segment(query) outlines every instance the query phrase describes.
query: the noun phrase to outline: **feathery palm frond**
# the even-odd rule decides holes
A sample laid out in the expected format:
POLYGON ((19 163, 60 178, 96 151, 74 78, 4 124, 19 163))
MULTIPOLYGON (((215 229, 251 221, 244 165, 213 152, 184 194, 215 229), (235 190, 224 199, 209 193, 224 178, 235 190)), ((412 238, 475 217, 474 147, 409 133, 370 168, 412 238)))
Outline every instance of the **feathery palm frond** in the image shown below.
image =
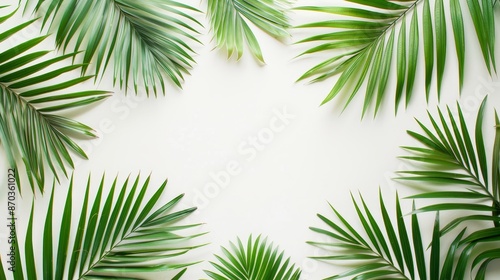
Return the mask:
POLYGON ((211 26, 217 46, 226 49, 230 58, 234 52, 239 60, 243 53, 244 41, 246 41, 251 52, 260 62, 264 63, 263 55, 257 39, 248 25, 246 20, 251 22, 265 32, 278 39, 282 39, 288 36, 289 20, 286 14, 288 0, 267 0, 259 1, 237 0, 208 0, 208 14, 211 26))
MULTIPOLYGON (((189 43, 200 43, 196 36, 200 32, 196 29, 202 25, 188 13, 200 11, 190 6, 176 1, 164 0, 149 0, 145 1, 123 0, 84 1, 70 0, 30 0, 36 3, 35 11, 39 11, 45 4, 46 10, 43 19, 44 24, 49 23, 55 28, 57 46, 65 51, 71 42, 75 43, 74 51, 84 50, 83 62, 87 66, 90 62, 95 62, 95 73, 96 77, 103 74, 113 56, 114 62, 114 82, 119 84, 120 89, 126 89, 133 84, 134 90, 138 94, 138 87, 143 85, 148 95, 151 89, 157 94, 158 86, 161 85, 161 91, 165 93, 163 74, 167 75, 171 81, 180 87, 184 74, 188 74, 194 62, 193 55, 195 53, 189 43)), ((81 72, 86 73, 90 71, 85 65, 81 72)))
MULTIPOLYGON (((297 7, 298 10, 318 12, 344 16, 344 18, 310 23, 298 26, 297 28, 329 28, 332 32, 320 34, 303 39, 299 43, 319 42, 318 44, 304 52, 299 56, 328 51, 337 54, 315 66, 301 76, 298 81, 313 77, 314 83, 340 74, 337 81, 323 103, 330 101, 343 91, 350 92, 345 105, 346 108, 367 80, 363 108, 363 116, 373 106, 376 115, 386 94, 390 72, 393 71, 392 60, 396 59, 396 74, 395 107, 396 113, 400 103, 405 97, 407 106, 411 99, 416 76, 419 52, 423 49, 426 95, 429 100, 431 84, 436 74, 438 99, 441 91, 449 43, 446 38, 447 33, 453 32, 459 69, 459 84, 461 89, 464 82, 466 44, 463 4, 458 0, 449 0, 449 13, 445 8, 444 0, 435 0, 433 7, 429 0, 398 1, 380 0, 375 1, 349 0, 355 6, 297 7), (451 18, 452 26, 447 26, 446 18, 451 18)), ((482 50, 485 63, 491 73, 496 70, 495 57, 495 23, 494 6, 497 1, 487 0, 466 0, 476 31, 476 35, 482 50)))
POLYGON ((428 205, 418 209, 414 213, 434 211, 462 211, 460 217, 453 220, 440 230, 439 236, 443 236, 458 226, 468 222, 488 221, 492 223, 492 227, 482 226, 464 237, 465 229, 456 240, 453 251, 448 253, 447 270, 445 279, 464 279, 471 258, 470 273, 475 274, 475 279, 484 279, 490 261, 500 258, 500 195, 499 189, 500 135, 498 114, 495 114, 496 133, 494 142, 491 169, 490 174, 487 158, 487 150, 483 136, 483 122, 486 103, 486 97, 481 105, 477 116, 474 133, 466 125, 462 110, 458 104, 458 116, 453 116, 451 110, 447 107, 448 121, 442 111, 438 109, 439 121, 436 121, 429 113, 432 129, 418 122, 425 133, 421 134, 411 131, 407 132, 426 147, 402 147, 414 155, 401 157, 422 166, 421 170, 399 172, 401 180, 420 182, 437 189, 409 197, 413 199, 438 199, 447 201, 428 205), (487 249, 480 248, 476 245, 488 243, 487 249), (456 264, 452 258, 458 258, 456 264), (470 213, 464 214, 464 210, 470 213))
POLYGON ((429 118, 432 124, 432 128, 427 127, 419 121, 417 122, 424 132, 424 134, 408 131, 410 135, 426 147, 402 147, 413 155, 400 157, 418 165, 423 169, 414 171, 400 171, 397 179, 407 181, 414 181, 424 183, 428 186, 436 186, 437 189, 410 197, 414 199, 431 199, 436 198, 449 201, 446 203, 439 203, 426 206, 417 210, 417 212, 459 210, 469 210, 474 213, 456 219, 443 228, 442 233, 444 234, 462 223, 468 221, 491 221, 497 226, 500 222, 500 194, 498 186, 498 151, 500 147, 498 128, 494 150, 493 161, 493 174, 488 173, 487 152, 483 135, 483 119, 486 103, 486 98, 482 103, 477 116, 474 134, 470 133, 464 118, 461 107, 457 104, 458 116, 454 116, 449 107, 445 113, 438 109, 438 121, 429 114, 429 118), (464 202, 457 202, 458 198, 464 202), (448 120, 444 117, 448 114, 448 120))
MULTIPOLYGON (((30 39, 20 44, 7 49, 0 53, 0 137, 1 145, 5 148, 10 166, 15 167, 17 158, 21 158, 26 168, 31 187, 34 191, 35 182, 43 193, 45 172, 47 166, 57 179, 60 171, 67 175, 67 165, 73 167, 72 152, 86 159, 86 153, 72 140, 72 135, 88 137, 96 137, 93 130, 84 124, 60 115, 61 112, 95 103, 107 97, 109 92, 95 90, 79 91, 71 91, 72 87, 92 78, 88 76, 72 79, 63 76, 83 66, 81 65, 60 66, 59 62, 67 60, 75 55, 74 53, 52 58, 45 58, 49 51, 30 51, 43 41, 47 36, 43 36, 30 39)), ((13 36, 34 22, 32 20, 18 25, 10 29, 0 33, 0 42, 13 36)))
MULTIPOLYGON (((412 214, 410 230, 407 228, 398 198, 396 196, 396 222, 394 226, 384 201, 380 192, 379 196, 380 206, 383 223, 378 223, 360 194, 360 202, 351 197, 364 233, 358 230, 337 211, 334 207, 330 205, 338 221, 338 223, 320 214, 317 216, 328 226, 328 230, 311 226, 311 230, 335 241, 323 242, 310 241, 309 244, 331 251, 331 255, 312 257, 315 259, 325 261, 347 261, 354 264, 354 268, 340 274, 328 277, 324 279, 340 279, 348 277, 355 279, 426 279, 430 272, 430 279, 438 279, 440 260, 440 246, 438 234, 433 234, 430 258, 430 267, 427 266, 418 217, 412 214)), ((439 232, 439 215, 436 215, 436 221, 434 227, 435 232, 439 232)))
POLYGON ((279 252, 277 248, 267 242, 267 238, 262 239, 259 235, 254 241, 250 235, 246 248, 238 237, 237 244, 230 242, 231 251, 223 247, 222 248, 225 257, 215 255, 219 263, 210 262, 219 272, 205 271, 210 278, 216 280, 259 280, 263 279, 284 280, 298 280, 301 274, 301 270, 290 263, 290 258, 284 260, 284 252, 279 252))
MULTIPOLYGON (((97 193, 94 198, 89 197, 90 185, 90 176, 86 188, 81 210, 77 213, 73 213, 73 181, 71 181, 64 206, 62 213, 60 229, 56 230, 53 226, 55 218, 54 199, 54 191, 51 196, 42 232, 42 249, 43 261, 38 264, 33 242, 33 222, 35 218, 32 208, 23 248, 16 246, 17 254, 16 270, 13 279, 37 279, 41 274, 43 279, 109 279, 113 274, 128 279, 141 279, 132 275, 145 275, 149 272, 166 271, 183 269, 194 263, 180 263, 175 259, 200 246, 189 246, 187 242, 205 233, 182 235, 183 232, 197 228, 198 224, 179 225, 178 222, 192 213, 197 208, 190 208, 177 211, 173 208, 178 205, 183 195, 178 196, 157 208, 167 182, 163 183, 149 199, 144 199, 150 182, 150 176, 143 183, 139 176, 128 179, 120 186, 116 177, 107 196, 103 194, 105 179, 103 175, 97 193), (76 237, 71 234, 71 228, 77 228, 76 237), (74 219, 74 214, 79 214, 79 220, 74 219)), ((185 271, 181 270, 178 277, 185 271)))

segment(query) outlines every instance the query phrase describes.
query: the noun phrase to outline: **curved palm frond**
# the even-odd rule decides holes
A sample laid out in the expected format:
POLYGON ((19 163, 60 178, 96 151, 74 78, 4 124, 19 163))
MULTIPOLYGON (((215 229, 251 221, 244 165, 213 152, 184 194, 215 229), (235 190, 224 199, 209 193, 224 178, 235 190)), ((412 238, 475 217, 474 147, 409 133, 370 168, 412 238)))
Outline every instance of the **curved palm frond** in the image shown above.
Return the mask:
MULTIPOLYGON (((430 266, 426 264, 427 257, 424 251, 418 216, 412 214, 410 230, 406 225, 399 201, 396 195, 396 207, 395 224, 391 219, 381 193, 379 197, 380 203, 380 212, 383 219, 383 224, 377 221, 366 204, 364 199, 360 194, 360 203, 352 196, 352 200, 363 231, 358 230, 337 211, 334 207, 330 205, 338 221, 334 221, 320 214, 317 215, 328 227, 328 229, 313 227, 309 229, 335 241, 323 242, 311 241, 307 243, 331 251, 330 255, 313 257, 314 260, 348 262, 354 265, 353 268, 337 275, 331 276, 324 279, 340 279, 348 277, 352 279, 426 279, 430 273, 430 279, 439 279, 440 255, 440 242, 438 234, 433 234, 430 258, 430 266)), ((439 232, 439 215, 435 216, 434 233, 439 232)))
POLYGON ((238 0, 208 0, 208 14, 211 26, 217 46, 226 49, 230 58, 234 52, 238 59, 242 56, 245 40, 254 57, 264 64, 263 54, 257 39, 248 25, 246 20, 250 21, 259 28, 277 39, 281 39, 285 38, 289 35, 287 30, 290 26, 288 22, 289 20, 286 14, 287 10, 288 0, 268 0, 260 1, 238 0))
MULTIPOLYGON (((295 28, 326 28, 332 31, 303 39, 298 43, 319 43, 298 56, 313 54, 320 52, 333 52, 334 56, 315 66, 302 75, 299 80, 315 77, 312 82, 324 80, 333 76, 341 75, 322 104, 329 102, 343 91, 350 93, 344 107, 347 107, 365 83, 366 87, 362 112, 364 116, 372 106, 376 115, 386 94, 390 74, 393 70, 392 63, 395 58, 396 72, 395 107, 396 113, 404 96, 407 106, 411 99, 416 77, 419 54, 423 49, 426 95, 429 100, 431 84, 436 75, 438 99, 441 91, 449 45, 446 34, 453 31, 459 71, 459 85, 462 90, 464 79, 466 43, 464 23, 464 5, 458 0, 449 0, 449 12, 445 8, 444 0, 435 0, 432 6, 429 0, 398 1, 381 0, 379 1, 347 0, 355 5, 347 6, 331 6, 323 7, 309 6, 295 8, 304 11, 311 11, 343 16, 343 18, 314 22, 298 26, 295 28), (451 28, 447 25, 446 18, 450 18, 452 23, 451 28)), ((495 46, 495 20, 494 7, 497 1, 487 0, 466 0, 476 31, 476 36, 480 44, 486 66, 490 72, 496 71, 495 46)))
POLYGON ((284 280, 298 280, 301 274, 301 270, 290 263, 290 258, 284 260, 284 252, 280 253, 276 247, 268 243, 267 238, 262 239, 259 235, 254 241, 250 235, 246 248, 238 237, 237 244, 230 242, 231 251, 223 247, 222 248, 225 257, 215 255, 219 263, 210 262, 218 272, 205 271, 210 278, 216 280, 259 280, 263 279, 284 280))
MULTIPOLYGON (((119 85, 120 89, 126 89, 133 84, 135 94, 139 91, 138 87, 143 85, 148 96, 152 87, 156 96, 159 85, 165 94, 164 74, 179 87, 195 61, 192 56, 195 52, 189 44, 201 42, 195 37, 200 32, 196 29, 202 25, 188 13, 200 11, 190 6, 176 1, 164 0, 160 1, 156 0, 139 1, 129 0, 80 1, 74 0, 31 0, 27 3, 36 2, 35 11, 45 8, 43 23, 49 23, 55 27, 57 46, 66 51, 72 41, 75 45, 74 51, 84 50, 83 63, 87 65, 94 61, 96 77, 102 74, 107 69, 112 57, 114 62, 114 83, 119 85)), ((89 68, 85 66, 81 72, 85 73, 90 72, 89 68)))
POLYGON ((180 220, 190 215, 196 208, 174 210, 184 195, 180 195, 164 204, 159 205, 160 199, 165 190, 167 182, 163 183, 149 199, 145 199, 150 180, 149 176, 143 183, 139 176, 126 179, 121 188, 116 177, 107 196, 103 194, 105 179, 103 175, 97 194, 92 199, 89 195, 90 187, 90 176, 86 188, 81 211, 74 213, 73 201, 73 181, 71 181, 64 206, 62 211, 54 209, 54 192, 52 192, 43 229, 39 231, 33 228, 34 213, 32 208, 23 247, 16 245, 17 254, 16 270, 13 279, 36 279, 42 275, 41 279, 108 279, 118 275, 122 279, 141 279, 149 272, 181 270, 174 279, 178 279, 184 273, 183 269, 195 263, 181 263, 177 258, 202 245, 193 246, 188 244, 191 240, 205 233, 183 235, 184 232, 197 228, 200 224, 179 224, 180 220), (42 249, 43 261, 38 264, 33 241, 33 231, 42 232, 42 249), (60 220, 60 229, 56 230, 53 225, 58 212, 62 213, 60 220), (76 235, 71 235, 71 230, 77 228, 76 235), (79 215, 79 219, 74 219, 75 214, 79 215))
MULTIPOLYGON (((12 167, 16 167, 16 159, 21 158, 27 171, 31 187, 34 192, 35 182, 43 193, 44 188, 45 172, 47 168, 54 174, 57 180, 60 172, 67 174, 67 165, 73 167, 72 152, 86 159, 86 154, 73 139, 73 136, 96 137, 93 130, 89 127, 81 123, 61 115, 65 111, 89 105, 99 101, 109 96, 108 92, 95 90, 75 91, 71 88, 93 77, 87 76, 72 79, 64 76, 73 71, 82 68, 81 64, 66 66, 58 64, 73 57, 74 53, 47 59, 48 51, 31 51, 47 37, 43 36, 30 39, 18 45, 3 50, 0 54, 0 141, 6 151, 9 163, 12 167)), ((10 29, 0 33, 0 43, 13 36, 34 22, 32 20, 18 25, 10 29)), ((14 12, 5 17, 10 19, 14 12)))
MULTIPOLYGON (((422 169, 411 171, 399 171, 399 180, 420 182, 435 189, 409 198, 415 199, 438 199, 448 201, 429 205, 418 209, 417 212, 460 210, 470 210, 471 214, 462 216, 451 222, 441 230, 443 235, 465 221, 491 221, 496 225, 500 225, 500 195, 498 178, 498 173, 500 142, 500 132, 497 128, 496 140, 493 150, 493 172, 489 173, 489 168, 487 158, 487 151, 483 137, 483 121, 486 104, 486 98, 482 103, 477 116, 474 134, 470 133, 471 129, 467 127, 461 108, 457 105, 459 115, 455 117, 448 107, 445 113, 439 109, 437 121, 430 113, 429 118, 432 124, 431 129, 418 121, 424 133, 408 131, 409 135, 421 143, 425 147, 402 147, 413 155, 400 157, 418 165, 422 169)), ((496 125, 500 124, 497 117, 496 125)))

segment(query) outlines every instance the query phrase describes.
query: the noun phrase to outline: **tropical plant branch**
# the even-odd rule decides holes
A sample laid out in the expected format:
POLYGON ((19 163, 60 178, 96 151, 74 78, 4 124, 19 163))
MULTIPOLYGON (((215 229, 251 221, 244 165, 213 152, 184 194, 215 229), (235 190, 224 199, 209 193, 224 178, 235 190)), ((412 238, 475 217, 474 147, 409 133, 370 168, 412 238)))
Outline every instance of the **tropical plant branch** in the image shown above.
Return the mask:
MULTIPOLYGON (((129 15, 123 11, 120 5, 114 0, 110 0, 118 11, 119 11, 120 17, 118 18, 123 18, 131 27, 136 37, 140 39, 141 44, 148 46, 147 48, 146 48, 148 52, 154 59, 155 63, 155 67, 157 67, 157 69, 160 63, 158 58, 156 54, 153 53, 149 47, 148 43, 143 36, 144 35, 137 30, 137 26, 129 19, 129 15)), ((127 91, 127 85, 125 85, 125 91, 127 91)), ((135 88, 136 93, 137 92, 138 88, 135 88)))
MULTIPOLYGON (((122 242, 127 241, 127 239, 143 226, 144 222, 143 220, 138 226, 134 228, 128 233, 122 236, 121 240, 119 240, 100 256, 94 263, 88 266, 87 270, 82 273, 79 277, 78 279, 85 279, 85 277, 91 275, 93 269, 103 260, 111 253, 112 253, 115 248, 119 246, 122 242)), ((202 235, 205 233, 202 233, 198 235, 202 235)))
POLYGON ((405 279, 409 280, 413 280, 406 275, 405 275, 403 271, 395 265, 395 263, 387 258, 382 254, 381 254, 374 249, 368 246, 368 247, 361 243, 356 244, 358 245, 365 248, 366 250, 375 255, 375 257, 389 265, 389 267, 402 277, 405 279))
MULTIPOLYGON (((5 85, 0 82, 1 91, 5 94, 9 94, 13 99, 17 101, 15 104, 20 104, 20 106, 31 112, 30 115, 36 115, 40 121, 42 126, 46 127, 46 126, 50 127, 51 131, 59 131, 57 128, 53 127, 51 123, 47 120, 46 115, 38 110, 27 100, 23 98, 5 85)), ((19 150, 28 170, 30 171, 28 178, 30 181, 30 186, 33 192, 35 191, 34 187, 35 185, 33 181, 31 176, 33 175, 38 185, 43 189, 43 174, 40 174, 35 166, 40 163, 31 162, 28 158, 25 158, 24 151, 25 153, 24 146, 19 143, 19 150)), ((59 182, 59 177, 53 165, 50 166, 54 174, 55 179, 59 182)), ((73 169, 73 163, 69 162, 69 163, 73 169)), ((2 102, 1 103, 2 107, 3 106, 7 105, 2 102)), ((6 112, 8 111, 6 107, 4 110, 6 112)), ((16 135, 18 137, 22 135, 16 135)), ((20 141, 17 138, 16 141, 20 141)))
POLYGON ((448 151, 449 155, 454 159, 456 164, 464 171, 466 172, 468 176, 472 179, 475 184, 482 189, 485 193, 491 200, 494 206, 500 210, 500 201, 493 195, 489 189, 479 178, 476 174, 474 174, 472 170, 466 166, 462 160, 456 155, 454 153, 450 153, 450 151, 448 151))
POLYGON ((377 43, 381 38, 385 38, 386 35, 387 37, 387 31, 392 29, 395 28, 395 25, 404 19, 407 13, 408 14, 411 10, 415 9, 418 4, 424 0, 416 0, 415 2, 408 6, 406 10, 403 11, 403 13, 393 20, 393 22, 388 25, 381 33, 380 36, 376 37, 373 42, 372 42, 363 48, 364 49, 369 48, 373 46, 373 44, 377 43))
POLYGON ((464 169, 467 173, 474 181, 477 185, 483 189, 485 193, 491 200, 494 205, 494 207, 498 208, 500 212, 500 201, 490 192, 489 188, 485 185, 480 180, 476 175, 472 174, 470 170, 464 167, 464 169))

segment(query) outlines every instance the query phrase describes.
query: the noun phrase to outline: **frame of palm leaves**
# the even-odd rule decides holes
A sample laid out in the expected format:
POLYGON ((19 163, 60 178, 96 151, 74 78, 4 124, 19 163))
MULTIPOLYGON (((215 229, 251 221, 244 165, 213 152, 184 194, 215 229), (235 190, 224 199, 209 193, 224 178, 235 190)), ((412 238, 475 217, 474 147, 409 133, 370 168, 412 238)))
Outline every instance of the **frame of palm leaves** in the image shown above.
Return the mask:
MULTIPOLYGON (((87 157, 74 140, 75 136, 95 137, 92 128, 61 115, 62 111, 90 105, 107 97, 109 92, 95 90, 74 93, 71 88, 89 79, 102 77, 108 68, 113 67, 114 83, 124 90, 145 88, 147 94, 165 92, 164 75, 179 87, 194 63, 194 48, 201 25, 196 16, 200 10, 176 1, 129 1, 26 0, 25 10, 41 14, 43 30, 55 33, 56 47, 66 54, 47 59, 48 51, 32 51, 46 36, 39 36, 0 53, 0 141, 5 148, 10 166, 16 166, 18 157, 24 162, 33 192, 35 183, 44 191, 46 169, 59 180, 60 172, 67 176, 73 153, 87 157), (55 82, 55 78, 79 70, 82 77, 55 82), (106 14, 104 22, 95 18, 106 14), (60 65, 71 58, 73 63, 60 65)), ((460 109, 458 118, 454 118, 447 108, 448 123, 442 110, 436 120, 430 116, 433 131, 419 122, 425 134, 408 132, 426 147, 404 147, 414 155, 403 157, 409 161, 440 166, 440 171, 419 170, 401 172, 400 180, 459 186, 460 190, 427 192, 410 197, 414 199, 464 199, 467 203, 433 204, 413 209, 409 231, 396 196, 396 228, 391 222, 384 200, 379 199, 384 228, 378 225, 362 198, 360 203, 352 199, 367 238, 363 237, 332 207, 340 223, 318 215, 331 229, 311 228, 316 232, 337 239, 336 243, 310 242, 314 245, 340 248, 343 254, 316 258, 323 260, 359 260, 372 262, 330 278, 380 279, 390 277, 396 279, 463 279, 469 265, 477 279, 483 279, 489 262, 500 257, 499 248, 483 250, 477 245, 485 243, 498 245, 500 153, 499 121, 496 116, 497 133, 493 149, 492 170, 489 174, 482 129, 484 102, 478 114, 474 138, 470 134, 460 109), (429 256, 425 254, 417 215, 422 212, 456 210, 469 209, 473 214, 453 220, 441 228, 438 213, 436 217, 429 256), (469 233, 464 229, 457 234, 440 266, 441 238, 467 223, 488 220, 494 226, 469 233), (384 235, 390 236, 389 243, 384 241, 384 235)), ((428 99, 435 69, 439 98, 445 69, 447 47, 446 34, 450 32, 445 19, 451 19, 459 70, 459 88, 463 88, 465 58, 464 5, 458 0, 450 0, 448 14, 443 0, 387 1, 348 0, 357 7, 300 7, 296 9, 346 16, 346 19, 309 23, 296 28, 335 28, 333 32, 310 37, 299 42, 322 42, 300 55, 326 51, 346 50, 307 71, 299 80, 313 77, 317 81, 341 74, 324 103, 328 102, 352 84, 347 107, 367 79, 363 115, 373 106, 376 115, 386 91, 392 60, 396 56, 396 111, 404 96, 407 106, 411 99, 420 49, 424 52, 426 95, 428 99)), ((199 225, 169 225, 192 213, 193 208, 170 213, 182 196, 177 197, 153 212, 165 184, 142 206, 148 178, 135 196, 140 181, 138 176, 127 195, 128 179, 114 201, 116 179, 107 197, 102 196, 103 179, 89 213, 88 183, 75 240, 69 237, 73 200, 71 183, 62 217, 59 244, 53 244, 53 189, 43 233, 43 263, 36 263, 33 242, 33 210, 30 215, 24 246, 16 246, 19 268, 14 275, 15 279, 34 278, 38 272, 45 278, 67 278, 106 279, 105 274, 180 269, 173 279, 180 278, 189 264, 171 264, 170 260, 199 246, 173 247, 166 246, 195 238, 201 234, 179 236, 176 231, 195 228, 199 225), (160 246, 163 254, 149 245, 160 246), (147 261, 159 261, 154 266, 147 261)), ((249 26, 249 22, 278 39, 288 36, 287 1, 207 0, 208 16, 216 45, 239 58, 243 53, 245 41, 256 60, 265 62, 257 39, 249 26)), ((223 247, 224 257, 216 256, 219 263, 212 263, 218 272, 205 272, 214 279, 230 279, 248 274, 258 279, 263 275, 280 279, 297 279, 301 273, 265 239, 249 237, 246 249, 238 238, 238 245, 231 244, 232 253, 223 247), (265 260, 274 266, 264 266, 265 260)), ((465 0, 486 66, 491 74, 496 73, 495 42, 495 18, 496 0, 465 0)), ((0 43, 35 22, 30 20, 0 33, 0 43)), ((0 17, 0 24, 12 17, 17 10, 0 17)))

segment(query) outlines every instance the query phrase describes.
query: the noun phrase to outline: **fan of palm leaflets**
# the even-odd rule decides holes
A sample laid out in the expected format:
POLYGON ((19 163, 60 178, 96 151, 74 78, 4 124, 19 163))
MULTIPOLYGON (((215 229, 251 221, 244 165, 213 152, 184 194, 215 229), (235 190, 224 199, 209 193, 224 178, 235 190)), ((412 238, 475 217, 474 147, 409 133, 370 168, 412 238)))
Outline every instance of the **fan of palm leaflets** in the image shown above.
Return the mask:
POLYGON ((289 4, 288 0, 264 0, 260 1, 244 0, 208 0, 208 14, 211 26, 217 46, 221 47, 227 50, 229 58, 234 52, 238 59, 242 56, 245 40, 254 57, 264 64, 263 54, 257 39, 248 25, 246 20, 251 22, 265 32, 278 39, 282 39, 288 37, 289 20, 286 14, 287 8, 289 4))
MULTIPOLYGON (((71 88, 93 77, 87 76, 71 79, 64 76, 80 68, 84 65, 78 64, 67 66, 61 66, 59 62, 67 61, 75 55, 74 53, 56 57, 48 58, 49 51, 36 51, 32 50, 44 40, 46 36, 32 38, 18 45, 8 48, 6 40, 32 24, 33 20, 18 25, 0 33, 1 50, 0 57, 0 141, 6 152, 10 166, 15 167, 18 157, 22 160, 27 171, 31 187, 34 191, 35 182, 43 193, 45 174, 45 170, 49 168, 58 181, 60 170, 66 175, 67 164, 73 168, 72 152, 86 159, 86 153, 72 140, 73 136, 95 137, 94 131, 89 127, 81 123, 61 115, 63 111, 85 106, 101 100, 108 96, 108 92, 95 90, 75 91, 71 88)), ((14 15, 15 11, 0 19, 0 24, 14 15)))
POLYGON ((297 28, 326 28, 332 31, 312 36, 302 40, 298 43, 318 43, 299 56, 324 52, 332 52, 333 56, 312 68, 298 79, 301 80, 313 77, 314 82, 323 80, 339 74, 339 78, 323 103, 329 102, 343 91, 350 92, 345 107, 348 106, 367 80, 362 113, 366 114, 370 107, 374 107, 374 113, 376 114, 386 93, 390 74, 393 69, 392 65, 394 58, 396 71, 395 107, 396 113, 400 103, 405 97, 407 107, 411 99, 416 77, 419 53, 423 51, 425 74, 426 97, 429 99, 431 84, 436 74, 438 99, 441 91, 446 62, 446 55, 450 45, 447 41, 447 34, 453 32, 457 58, 460 90, 464 82, 464 77, 466 46, 466 37, 464 25, 464 6, 468 7, 485 62, 490 72, 496 71, 495 50, 495 15, 494 11, 497 1, 489 0, 468 0, 466 5, 459 0, 449 0, 449 12, 445 7, 444 0, 431 1, 427 0, 400 1, 378 0, 346 0, 354 4, 347 6, 327 6, 323 7, 313 6, 298 7, 297 10, 320 12, 342 17, 324 21, 313 22, 298 26, 297 28), (447 19, 451 19, 451 27, 447 23, 447 19))
MULTIPOLYGON (((396 205, 395 226, 392 220, 380 192, 380 211, 384 223, 379 223, 373 215, 374 211, 369 209, 361 195, 359 202, 352 198, 359 221, 363 227, 363 231, 357 230, 353 224, 345 219, 334 207, 330 205, 335 215, 336 221, 318 213, 318 217, 329 227, 325 229, 312 227, 310 229, 326 238, 335 240, 326 242, 310 241, 309 244, 328 250, 331 254, 323 256, 315 256, 314 259, 325 261, 348 262, 355 267, 337 275, 330 276, 324 279, 340 279, 348 277, 352 279, 423 279, 439 279, 440 261, 439 215, 436 215, 432 240, 429 267, 427 263, 427 255, 424 250, 418 216, 412 215, 411 219, 411 235, 409 234, 399 202, 396 195, 396 205)), ((449 248, 453 250, 453 245, 449 248)))
POLYGON ((74 43, 74 51, 84 50, 82 62, 86 65, 82 70, 83 74, 91 71, 88 66, 90 62, 94 62, 96 78, 106 70, 112 58, 114 63, 114 84, 118 83, 120 88, 127 90, 132 84, 137 94, 139 86, 144 86, 146 92, 149 96, 151 87, 156 96, 159 85, 165 94, 164 73, 180 88, 183 80, 184 74, 188 74, 194 62, 193 56, 194 52, 190 44, 195 43, 200 43, 196 37, 199 33, 198 29, 202 25, 189 13, 200 13, 197 9, 177 1, 161 0, 146 0, 142 1, 128 0, 105 0, 101 1, 85 0, 28 0, 28 3, 35 3, 35 11, 43 12, 43 23, 53 26, 48 30, 53 30, 56 35, 57 46, 65 51, 69 48, 70 43, 74 43))
POLYGON ((214 255, 219 262, 210 262, 218 272, 209 271, 205 271, 210 278, 216 280, 260 280, 264 279, 283 280, 299 280, 301 273, 300 268, 295 268, 295 265, 291 264, 289 258, 284 261, 284 252, 280 252, 273 245, 268 243, 267 238, 262 238, 259 235, 255 240, 250 236, 245 247, 238 237, 237 244, 230 242, 231 250, 221 247, 225 257, 214 255))
POLYGON ((480 269, 476 273, 476 279, 483 279, 487 266, 492 260, 500 258, 500 196, 500 169, 500 122, 496 114, 495 121, 496 134, 491 156, 491 167, 488 163, 488 152, 483 136, 483 121, 486 104, 486 98, 482 103, 478 113, 474 131, 468 128, 461 108, 457 104, 458 112, 456 117, 448 107, 445 112, 438 110, 438 117, 429 116, 432 127, 426 126, 419 121, 419 125, 424 133, 408 132, 412 137, 421 143, 425 147, 402 147, 413 154, 401 158, 416 164, 421 169, 409 171, 401 171, 399 179, 424 184, 431 190, 410 197, 416 199, 438 199, 446 202, 434 203, 417 209, 414 213, 434 211, 460 211, 460 217, 450 222, 439 232, 442 236, 457 227, 472 222, 479 225, 481 221, 491 222, 491 227, 482 226, 479 230, 470 233, 461 240, 459 244, 463 250, 460 256, 461 263, 457 264, 457 271, 465 270, 467 262, 477 244, 489 242, 488 249, 474 252, 479 255, 473 259, 472 269, 480 265, 480 269))
MULTIPOLYGON (((149 199, 145 200, 147 190, 149 187, 150 177, 141 183, 140 177, 129 178, 120 186, 116 177, 106 198, 103 194, 105 179, 103 175, 96 196, 90 199, 90 176, 86 189, 78 220, 73 220, 73 182, 71 181, 64 206, 62 211, 54 209, 54 195, 52 191, 43 230, 33 229, 33 222, 36 218, 32 209, 23 246, 16 246, 16 268, 13 274, 14 279, 36 279, 42 275, 41 279, 110 279, 114 273, 122 279, 140 279, 147 276, 148 272, 175 270, 181 270, 174 280, 184 273, 183 269, 195 263, 180 263, 175 259, 200 246, 189 246, 189 241, 205 233, 183 235, 183 232, 197 228, 200 224, 179 224, 180 220, 190 215, 196 208, 174 210, 184 195, 180 195, 165 204, 159 205, 160 199, 166 188, 166 180, 149 199), (42 262, 38 263, 33 241, 33 231, 42 233, 42 262), (56 230, 53 225, 56 212, 61 212, 60 229, 56 230), (74 238, 71 232, 72 228, 78 229, 74 238)), ((0 279, 5 279, 6 270, 1 269, 0 279)))

